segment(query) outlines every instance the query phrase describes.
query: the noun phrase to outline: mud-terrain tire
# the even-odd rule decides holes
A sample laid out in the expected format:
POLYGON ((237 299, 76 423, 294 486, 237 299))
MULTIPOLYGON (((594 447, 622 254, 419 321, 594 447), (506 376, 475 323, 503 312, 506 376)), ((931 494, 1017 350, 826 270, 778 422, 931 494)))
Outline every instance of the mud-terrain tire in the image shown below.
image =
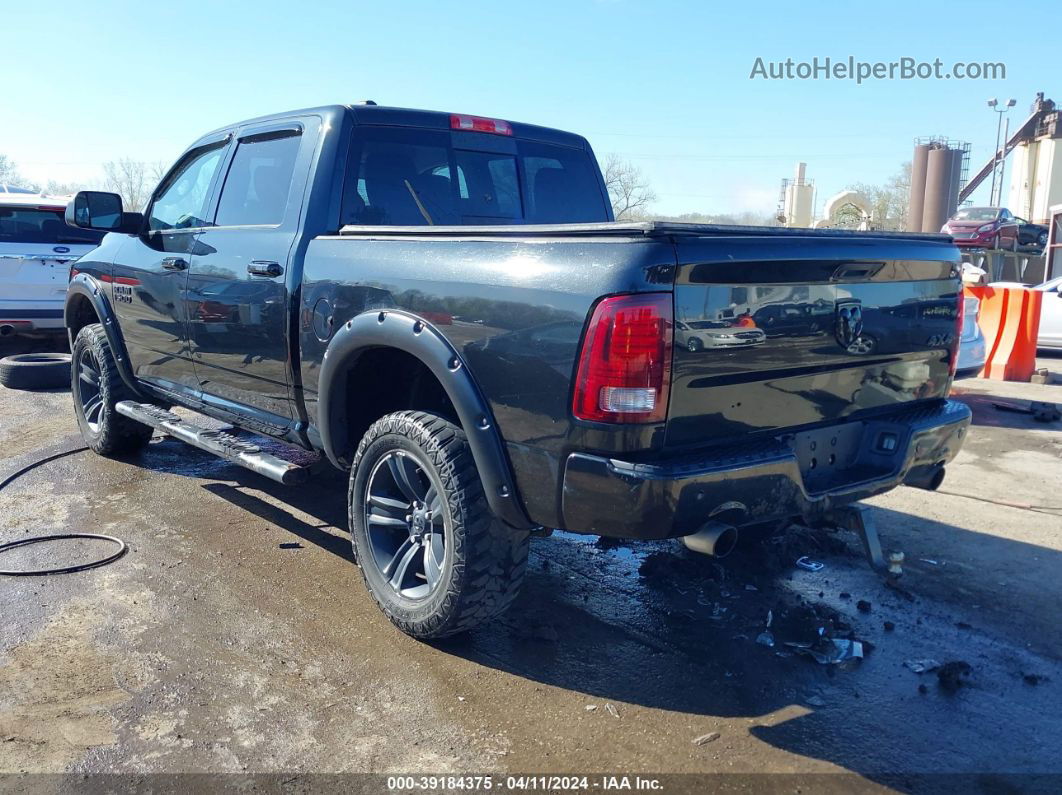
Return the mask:
POLYGON ((68 385, 70 377, 71 355, 61 353, 27 353, 13 355, 0 359, 0 385, 12 389, 26 390, 49 389, 64 387, 68 385))
POLYGON ((136 451, 146 446, 152 435, 153 428, 117 413, 115 406, 120 400, 136 399, 122 381, 102 324, 90 324, 80 330, 72 348, 70 378, 76 418, 86 445, 96 453, 107 456, 136 451))
POLYGON ((465 433, 460 427, 435 414, 405 410, 382 417, 369 428, 358 446, 349 481, 348 508, 353 550, 369 592, 387 617, 406 634, 421 639, 439 638, 467 631, 501 614, 516 596, 526 569, 530 533, 509 528, 491 514, 465 433))

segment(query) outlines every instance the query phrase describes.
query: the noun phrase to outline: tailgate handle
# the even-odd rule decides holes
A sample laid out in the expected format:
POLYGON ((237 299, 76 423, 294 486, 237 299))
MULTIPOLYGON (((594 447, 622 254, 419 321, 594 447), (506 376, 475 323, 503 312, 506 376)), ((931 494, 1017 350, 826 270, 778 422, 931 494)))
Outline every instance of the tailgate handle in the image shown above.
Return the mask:
POLYGON ((840 266, 835 270, 831 276, 831 281, 856 280, 865 280, 871 278, 884 267, 884 263, 849 263, 840 266))

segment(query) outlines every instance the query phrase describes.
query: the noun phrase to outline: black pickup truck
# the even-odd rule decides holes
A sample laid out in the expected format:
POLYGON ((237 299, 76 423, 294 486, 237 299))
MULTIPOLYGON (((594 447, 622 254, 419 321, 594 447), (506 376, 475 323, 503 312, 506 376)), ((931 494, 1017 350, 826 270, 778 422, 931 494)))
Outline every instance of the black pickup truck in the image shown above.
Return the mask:
POLYGON ((513 599, 525 571, 530 534, 547 527, 637 540, 685 536, 693 547, 723 555, 739 531, 796 517, 821 522, 853 502, 904 483, 933 489, 959 448, 970 418, 967 407, 947 400, 961 327, 958 252, 945 237, 613 221, 606 189, 589 144, 576 134, 495 119, 369 105, 304 109, 227 126, 201 137, 169 170, 142 213, 127 212, 113 193, 81 192, 67 208, 68 224, 111 233, 72 267, 65 317, 73 352, 72 385, 78 423, 89 446, 104 456, 138 449, 157 429, 284 483, 299 483, 323 460, 350 473, 347 497, 353 548, 369 591, 396 626, 419 638, 463 631, 499 613, 513 599), (251 433, 221 433, 170 411, 177 405, 251 433), (775 313, 788 321, 759 331, 755 319, 775 313), (711 344, 690 343, 703 328, 712 328, 711 344))

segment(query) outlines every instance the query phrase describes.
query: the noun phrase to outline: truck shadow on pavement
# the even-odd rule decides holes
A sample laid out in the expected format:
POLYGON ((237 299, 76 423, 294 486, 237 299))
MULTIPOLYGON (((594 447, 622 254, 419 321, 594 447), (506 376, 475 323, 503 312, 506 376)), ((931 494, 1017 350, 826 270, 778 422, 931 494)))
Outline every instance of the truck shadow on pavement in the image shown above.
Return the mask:
MULTIPOLYGON (((221 483, 210 483, 202 486, 205 490, 243 510, 285 530, 305 541, 316 545, 327 551, 352 563, 354 560, 349 539, 326 532, 323 528, 336 526, 336 522, 340 521, 340 516, 331 511, 315 509, 328 516, 322 516, 322 525, 313 525, 295 516, 290 512, 230 485, 221 483)), ((284 499, 284 487, 279 487, 277 497, 284 499)), ((345 512, 341 512, 342 518, 345 523, 345 512)))

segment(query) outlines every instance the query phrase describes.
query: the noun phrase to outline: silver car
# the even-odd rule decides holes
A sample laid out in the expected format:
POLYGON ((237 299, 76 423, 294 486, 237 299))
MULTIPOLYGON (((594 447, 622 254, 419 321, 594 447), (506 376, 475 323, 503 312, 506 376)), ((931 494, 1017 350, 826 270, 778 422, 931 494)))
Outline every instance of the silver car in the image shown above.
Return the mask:
POLYGON ((676 344, 684 346, 692 353, 707 349, 712 349, 753 346, 765 342, 766 336, 762 330, 754 327, 733 326, 725 321, 698 320, 688 322, 676 321, 676 344))
POLYGON ((984 367, 987 358, 985 339, 978 324, 979 300, 975 297, 967 296, 964 302, 964 320, 960 340, 960 345, 956 370, 956 378, 962 378, 978 374, 984 367))

